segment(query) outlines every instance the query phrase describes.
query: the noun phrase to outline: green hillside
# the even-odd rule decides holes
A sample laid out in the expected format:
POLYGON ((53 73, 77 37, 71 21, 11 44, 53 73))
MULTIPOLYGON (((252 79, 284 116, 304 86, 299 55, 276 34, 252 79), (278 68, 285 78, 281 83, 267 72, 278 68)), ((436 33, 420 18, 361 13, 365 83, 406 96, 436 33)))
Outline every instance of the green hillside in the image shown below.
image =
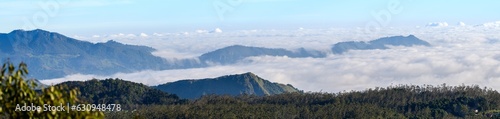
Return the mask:
POLYGON ((355 119, 364 118, 395 118, 399 119, 440 118, 472 118, 476 119, 489 118, 500 118, 500 95, 497 91, 477 86, 449 86, 443 85, 439 86, 423 85, 425 86, 407 85, 400 85, 383 88, 378 88, 361 91, 357 91, 338 93, 317 93, 313 92, 301 93, 288 93, 266 96, 260 96, 243 95, 234 97, 228 96, 207 95, 199 99, 178 105, 148 105, 142 106, 133 113, 125 113, 123 112, 107 114, 107 116, 115 118, 130 118, 134 117, 143 118, 282 118, 291 119, 327 118, 332 119, 351 118, 355 119))
POLYGON ((250 73, 246 73, 237 75, 231 75, 214 78, 201 79, 197 80, 184 80, 176 81, 156 86, 154 87, 158 89, 166 92, 175 94, 182 98, 195 99, 200 97, 204 95, 216 94, 217 95, 232 95, 234 96, 242 94, 255 95, 261 96, 293 92, 298 92, 299 90, 295 88, 291 85, 286 85, 277 83, 273 83, 263 79, 254 74, 249 72, 250 73))
POLYGON ((161 91, 139 83, 136 83, 119 79, 107 79, 103 80, 94 79, 87 81, 68 81, 57 85, 67 85, 70 89, 75 88, 79 89, 81 92, 80 99, 90 103, 97 104, 110 104, 133 105, 137 105, 160 104, 172 104, 179 103, 185 101, 180 99, 175 95, 167 93, 161 91))

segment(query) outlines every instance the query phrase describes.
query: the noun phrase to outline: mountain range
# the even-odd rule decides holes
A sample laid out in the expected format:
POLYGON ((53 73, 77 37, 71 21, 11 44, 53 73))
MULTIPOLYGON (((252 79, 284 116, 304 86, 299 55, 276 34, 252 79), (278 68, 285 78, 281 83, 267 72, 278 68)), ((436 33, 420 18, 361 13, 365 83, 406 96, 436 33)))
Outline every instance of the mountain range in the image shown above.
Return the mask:
POLYGON ((334 44, 332 48, 332 52, 335 54, 341 54, 349 51, 350 50, 363 50, 384 49, 389 49, 388 45, 389 46, 405 46, 407 47, 419 45, 424 46, 431 46, 428 42, 421 40, 413 35, 408 35, 410 36, 397 36, 381 38, 374 40, 366 42, 362 41, 354 41, 342 42, 334 44))
POLYGON ((272 56, 286 56, 294 58, 307 57, 311 57, 316 58, 325 57, 326 53, 311 50, 309 51, 303 48, 301 48, 297 51, 295 52, 280 48, 270 48, 254 47, 238 45, 232 45, 234 46, 230 46, 215 50, 216 51, 209 52, 204 54, 199 57, 200 61, 210 64, 214 63, 219 64, 233 64, 248 57, 257 56, 265 56, 263 55, 272 56))
POLYGON ((168 63, 167 60, 151 54, 155 49, 145 46, 127 45, 111 40, 104 43, 94 43, 73 39, 57 33, 37 29, 30 31, 16 30, 6 34, 0 34, 0 58, 3 60, 10 60, 16 62, 24 62, 28 64, 28 68, 30 72, 30 77, 41 79, 59 78, 67 75, 80 73, 81 74, 87 74, 108 75, 120 72, 124 73, 145 70, 159 70, 190 67, 195 63, 198 67, 197 63, 183 60, 181 66, 174 63, 168 63))
POLYGON ((159 85, 154 87, 154 88, 170 93, 175 94, 182 98, 193 99, 199 98, 204 95, 209 95, 213 94, 218 95, 232 95, 234 96, 244 94, 261 96, 268 95, 296 92, 300 92, 298 89, 289 84, 285 85, 286 84, 273 83, 258 76, 250 72, 247 73, 234 75, 230 75, 214 78, 201 79, 193 80, 182 80, 159 85))
MULTIPOLYGON (((29 31, 20 30, 16 30, 6 34, 0 33, 0 59, 27 63, 30 73, 28 77, 40 79, 47 79, 60 78, 68 75, 75 74, 111 75, 119 72, 126 73, 134 72, 144 70, 159 70, 178 69, 206 67, 216 65, 226 65, 236 63, 248 57, 261 56, 286 56, 294 58, 308 57, 319 58, 326 57, 329 53, 321 51, 311 50, 301 48, 292 51, 280 48, 271 48, 257 47, 238 45, 229 46, 206 53, 192 59, 184 59, 173 61, 167 61, 166 59, 150 54, 157 49, 150 47, 124 44, 111 40, 104 43, 94 43, 78 40, 56 33, 38 29, 29 31)), ((387 45, 398 46, 408 46, 419 45, 430 46, 430 44, 412 35, 406 37, 402 36, 387 37, 367 42, 362 41, 358 42, 353 41, 334 44, 331 50, 335 54, 341 54, 353 50, 388 49, 387 45)))

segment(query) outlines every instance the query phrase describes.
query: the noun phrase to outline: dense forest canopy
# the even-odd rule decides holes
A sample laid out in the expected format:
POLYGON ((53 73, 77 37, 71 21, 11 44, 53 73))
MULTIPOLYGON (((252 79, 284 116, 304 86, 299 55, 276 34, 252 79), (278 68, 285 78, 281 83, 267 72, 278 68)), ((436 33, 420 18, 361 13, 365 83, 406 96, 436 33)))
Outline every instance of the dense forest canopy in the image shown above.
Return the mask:
POLYGON ((174 94, 170 94, 150 87, 143 84, 127 81, 120 79, 107 79, 103 80, 93 79, 85 82, 79 81, 70 81, 59 84, 57 84, 62 86, 64 85, 73 88, 80 89, 81 93, 81 99, 88 102, 95 104, 110 104, 135 105, 139 105, 162 104, 173 104, 185 101, 180 99, 174 94))
POLYGON ((70 108, 62 106, 64 104, 87 104, 87 103, 78 99, 79 89, 72 89, 65 86, 51 86, 38 91, 33 90, 38 86, 32 80, 28 82, 24 79, 28 73, 27 66, 25 63, 21 63, 16 67, 12 62, 7 62, 2 65, 0 73, 0 119, 11 119, 46 118, 52 119, 55 118, 65 118, 69 117, 76 118, 103 118, 104 116, 103 112, 89 110, 69 111, 70 108), (56 107, 56 105, 62 105, 57 108, 50 108, 52 107, 56 107), (25 105, 22 107, 19 105, 25 105))
POLYGON ((449 86, 443 84, 438 86, 428 85, 416 86, 418 85, 403 85, 391 86, 384 88, 379 87, 360 91, 341 92, 337 93, 302 92, 278 94, 267 96, 245 95, 234 96, 228 95, 206 95, 198 99, 189 101, 178 99, 177 103, 165 104, 158 104, 146 102, 141 103, 152 105, 138 105, 128 109, 134 112, 110 112, 106 113, 108 118, 130 118, 134 117, 147 118, 256 118, 366 118, 370 117, 391 118, 453 118, 457 117, 466 118, 475 118, 500 117, 499 113, 500 105, 500 94, 494 90, 473 85, 449 86))

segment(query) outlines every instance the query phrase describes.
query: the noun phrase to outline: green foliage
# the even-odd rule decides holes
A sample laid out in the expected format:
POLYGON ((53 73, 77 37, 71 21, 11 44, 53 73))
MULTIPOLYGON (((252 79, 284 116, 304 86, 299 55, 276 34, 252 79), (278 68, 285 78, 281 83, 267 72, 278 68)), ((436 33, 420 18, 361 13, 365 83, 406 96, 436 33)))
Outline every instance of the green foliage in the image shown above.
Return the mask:
POLYGON ((94 79, 87 81, 68 81, 57 85, 65 85, 71 88, 75 88, 80 89, 81 93, 80 99, 95 104, 119 104, 127 109, 134 105, 139 105, 162 104, 172 104, 181 103, 187 100, 182 100, 174 94, 170 94, 139 83, 136 83, 119 79, 107 79, 103 80, 94 79))
POLYGON ((0 118, 104 118, 103 112, 79 112, 71 111, 67 112, 49 111, 15 111, 17 104, 40 105, 46 104, 55 105, 68 103, 73 104, 85 103, 87 101, 95 104, 112 103, 121 104, 127 109, 117 112, 104 112, 107 118, 399 118, 409 118, 413 119, 422 118, 500 118, 500 94, 494 90, 477 86, 448 86, 444 84, 439 86, 425 85, 421 86, 409 85, 402 85, 356 91, 336 93, 316 93, 312 92, 304 93, 298 92, 264 96, 248 95, 244 94, 239 96, 225 95, 207 95, 195 100, 189 100, 180 99, 175 95, 169 94, 145 85, 119 79, 93 80, 82 82, 67 82, 46 88, 39 92, 32 90, 37 85, 32 82, 27 83, 23 78, 27 73, 26 64, 22 63, 17 68, 11 63, 7 63, 2 66, 0 86, 0 118), (83 90, 81 96, 77 89, 83 90))
POLYGON ((237 96, 223 95, 207 95, 195 100, 185 103, 169 105, 142 105, 132 112, 114 112, 105 114, 110 118, 130 118, 134 117, 141 118, 288 118, 395 118, 409 118, 413 119, 422 118, 499 118, 500 100, 500 95, 497 91, 477 86, 449 86, 443 85, 435 87, 430 85, 418 86, 400 85, 383 88, 370 89, 363 91, 355 91, 339 93, 289 93, 266 96, 244 95, 237 96), (474 110, 478 110, 477 114, 474 110))
MULTIPOLYGON (((54 106, 62 104, 64 105, 68 104, 80 104, 85 103, 78 100, 77 96, 79 92, 76 88, 71 90, 66 87, 62 86, 53 86, 43 89, 41 93, 37 93, 34 89, 37 85, 33 82, 25 82, 24 77, 28 74, 27 65, 23 63, 20 63, 17 69, 11 62, 8 62, 3 64, 1 71, 0 78, 0 118, 21 118, 25 119, 30 118, 103 118, 104 116, 103 112, 80 111, 58 111, 54 110, 48 111, 43 111, 43 105, 45 104, 54 106), (33 105, 42 107, 42 110, 30 111, 26 111, 16 110, 19 106, 23 106, 25 104, 30 106, 33 105)), ((69 110, 69 107, 65 107, 65 110, 69 110)))

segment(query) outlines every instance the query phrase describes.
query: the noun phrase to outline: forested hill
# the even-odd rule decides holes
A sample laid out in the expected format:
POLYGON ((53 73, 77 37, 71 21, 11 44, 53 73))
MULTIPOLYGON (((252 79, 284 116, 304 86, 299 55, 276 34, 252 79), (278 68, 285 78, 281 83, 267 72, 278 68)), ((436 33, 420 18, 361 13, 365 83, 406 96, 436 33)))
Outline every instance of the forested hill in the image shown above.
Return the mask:
POLYGON ((111 104, 134 105, 139 105, 146 104, 144 105, 153 104, 171 104, 180 103, 184 101, 174 94, 170 94, 150 87, 139 83, 136 83, 119 79, 107 79, 103 80, 94 79, 86 81, 70 81, 62 83, 56 85, 63 85, 67 86, 71 89, 76 88, 81 91, 81 95, 80 99, 90 103, 97 104, 111 104))
POLYGON ((178 105, 149 105, 140 107, 135 113, 112 113, 106 115, 115 118, 130 118, 139 115, 140 118, 285 118, 289 119, 298 118, 333 118, 337 119, 344 118, 395 118, 399 119, 412 118, 500 118, 500 94, 496 91, 476 86, 434 86, 426 85, 422 86, 408 85, 400 85, 383 88, 378 88, 361 91, 357 91, 337 93, 319 93, 315 92, 301 93, 288 93, 259 97, 248 95, 244 95, 235 97, 231 96, 224 96, 208 95, 194 101, 178 105))
POLYGON ((247 73, 232 75, 223 76, 215 78, 200 79, 194 80, 182 80, 159 85, 154 87, 160 90, 171 93, 176 94, 182 98, 195 99, 200 97, 204 95, 216 94, 217 95, 238 95, 243 94, 256 95, 260 96, 277 94, 295 92, 300 91, 288 83, 288 85, 276 83, 273 83, 258 76, 250 72, 247 73))
POLYGON ((444 84, 439 86, 425 85, 418 86, 414 85, 404 85, 392 86, 384 88, 377 87, 361 91, 356 91, 333 93, 307 92, 305 93, 285 93, 265 96, 247 95, 205 95, 200 98, 193 100, 187 100, 179 99, 178 97, 144 85, 118 79, 105 79, 107 80, 72 81, 63 83, 57 85, 65 85, 71 88, 77 88, 82 92, 80 97, 86 101, 96 104, 107 103, 115 103, 122 104, 126 110, 133 108, 133 112, 126 111, 118 112, 109 112, 105 113, 107 118, 500 118, 500 93, 494 90, 480 87, 476 85, 470 86, 448 86, 444 84))

